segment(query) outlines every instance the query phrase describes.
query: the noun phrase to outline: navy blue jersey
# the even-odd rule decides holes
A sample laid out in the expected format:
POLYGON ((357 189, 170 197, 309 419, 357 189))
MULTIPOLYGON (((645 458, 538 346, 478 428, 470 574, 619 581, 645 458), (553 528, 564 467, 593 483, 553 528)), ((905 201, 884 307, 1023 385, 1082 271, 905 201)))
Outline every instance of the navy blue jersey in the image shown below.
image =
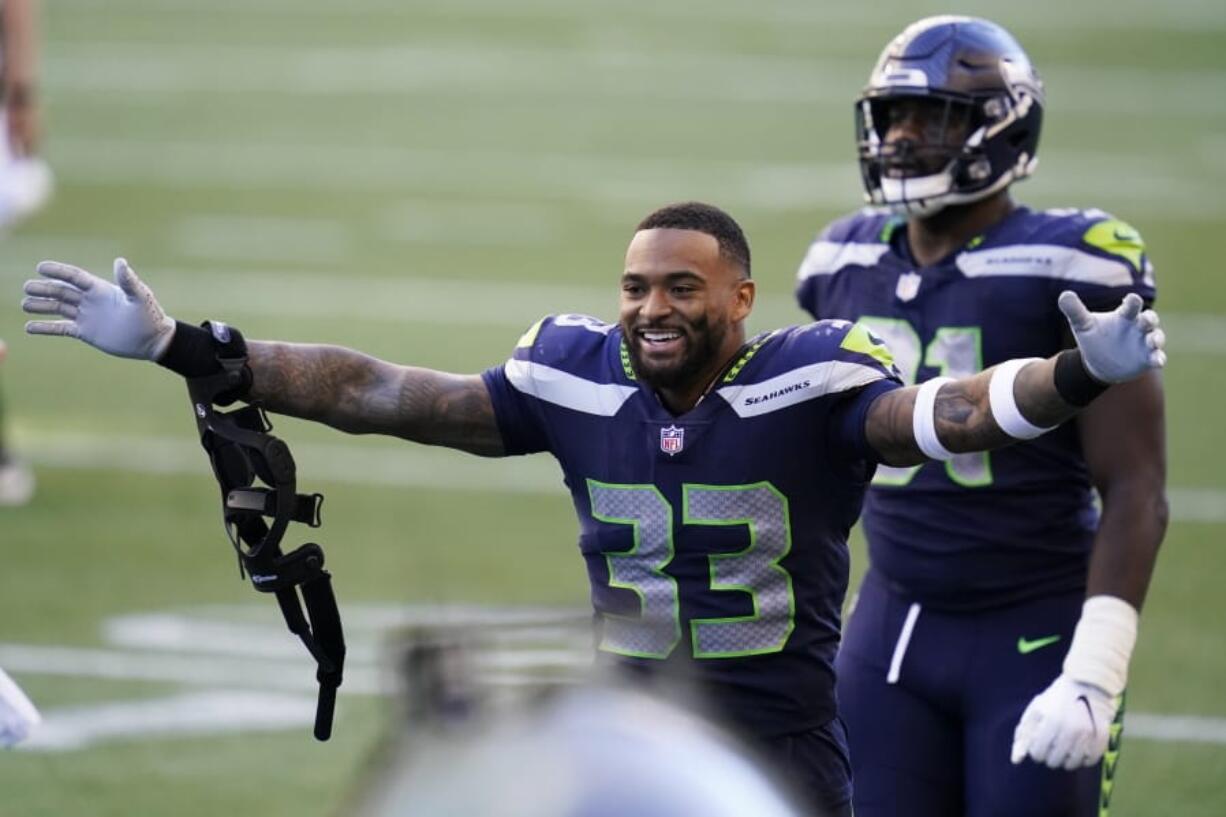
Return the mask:
POLYGON ((649 671, 679 664, 702 684, 723 716, 736 726, 762 736, 795 732, 821 725, 834 715, 833 664, 848 573, 847 533, 859 514, 873 462, 863 429, 870 401, 899 383, 887 350, 862 328, 843 321, 828 321, 758 335, 692 411, 671 415, 651 388, 636 379, 620 328, 585 316, 565 315, 543 319, 524 335, 509 362, 484 374, 508 454, 550 451, 560 462, 580 523, 579 548, 586 562, 602 652, 649 671))
MULTIPOLYGON (((887 342, 906 382, 921 382, 938 375, 965 376, 1012 358, 1051 356, 1070 344, 1066 323, 1056 304, 1059 291, 1072 288, 1092 310, 1114 309, 1126 293, 1135 292, 1151 303, 1155 295, 1153 273, 1140 238, 1132 228, 1100 211, 1065 210, 1038 212, 1020 207, 993 228, 932 267, 920 268, 911 260, 902 219, 869 209, 832 223, 810 247, 800 269, 797 298, 814 317, 858 320, 887 342)), ((1070 423, 1036 440, 994 452, 960 455, 948 463, 930 463, 910 469, 879 469, 865 505, 864 523, 872 564, 888 579, 930 606, 974 609, 1083 587, 1098 513, 1075 425, 1070 423)))

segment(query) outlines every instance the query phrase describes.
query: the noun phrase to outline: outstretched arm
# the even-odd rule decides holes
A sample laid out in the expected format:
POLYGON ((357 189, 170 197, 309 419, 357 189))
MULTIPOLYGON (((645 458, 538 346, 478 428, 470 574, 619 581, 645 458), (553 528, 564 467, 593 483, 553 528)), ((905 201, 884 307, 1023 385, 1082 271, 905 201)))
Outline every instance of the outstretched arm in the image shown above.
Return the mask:
MULTIPOLYGON (((989 387, 998 367, 993 367, 975 375, 945 383, 938 388, 929 411, 933 414, 936 436, 948 452, 959 453, 994 449, 1018 441, 1003 430, 992 416, 989 387)), ((870 408, 866 424, 867 440, 885 464, 896 466, 917 465, 930 458, 921 447, 914 430, 917 401, 923 386, 913 386, 888 392, 877 399, 870 408)), ((1035 361, 1021 368, 1014 382, 1014 398, 1023 416, 1035 425, 1044 428, 1055 426, 1074 416, 1080 410, 1062 399, 1054 384, 1055 357, 1045 360, 1035 361)))
POLYGON ((356 434, 387 434, 426 444, 455 448, 485 456, 498 456, 505 452, 488 392, 479 375, 461 375, 392 364, 343 347, 258 341, 247 344, 252 375, 251 399, 260 401, 268 411, 321 422, 343 431, 356 434))
POLYGON ((876 399, 866 417, 866 439, 885 464, 900 466, 913 465, 929 459, 947 459, 957 453, 987 450, 1037 436, 1071 418, 1110 384, 1126 382, 1165 364, 1164 337, 1153 310, 1142 311, 1140 297, 1130 294, 1115 312, 1090 313, 1073 292, 1064 292, 1058 301, 1072 328, 1079 349, 1044 360, 1010 361, 963 379, 936 378, 920 386, 891 391, 876 399))
MULTIPOLYGON (((252 373, 249 398, 261 401, 269 411, 321 422, 347 432, 389 434, 427 444, 447 446, 490 457, 505 453, 491 399, 479 375, 466 376, 392 364, 342 347, 254 341, 248 345, 248 364, 252 373)), ((173 367, 184 374, 205 373, 215 363, 210 345, 183 353, 178 347, 191 344, 177 332, 204 332, 175 322, 165 314, 152 293, 122 258, 115 261, 113 284, 77 267, 48 261, 37 266, 41 278, 25 282, 23 310, 34 315, 54 316, 63 320, 36 320, 26 323, 29 334, 74 337, 115 356, 163 362, 171 352, 178 359, 186 358, 190 365, 173 367), (191 359, 203 356, 204 371, 191 359)))

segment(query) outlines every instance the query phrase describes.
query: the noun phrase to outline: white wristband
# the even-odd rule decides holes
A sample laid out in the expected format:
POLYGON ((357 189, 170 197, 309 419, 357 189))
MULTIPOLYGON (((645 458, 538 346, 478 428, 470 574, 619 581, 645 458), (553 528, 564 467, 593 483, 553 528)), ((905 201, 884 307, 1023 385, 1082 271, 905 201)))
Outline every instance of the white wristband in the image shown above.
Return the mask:
POLYGON ((921 385, 917 394, 913 417, 913 434, 920 449, 928 459, 946 461, 952 459, 955 455, 943 446, 938 437, 935 426, 935 399, 940 388, 947 383, 953 382, 953 378, 939 377, 927 381, 921 385))
POLYGON ((1039 361, 1039 358, 1010 359, 995 368, 989 384, 989 397, 991 413, 998 426, 1012 438, 1024 440, 1032 439, 1052 430, 1034 425, 1023 416, 1015 401, 1014 392, 1014 381, 1019 371, 1032 362, 1039 361))
POLYGON ((1075 680, 1094 685, 1113 696, 1122 693, 1126 685, 1128 667, 1137 636, 1138 612, 1131 604, 1119 598, 1105 595, 1096 595, 1086 600, 1063 665, 1064 674, 1075 680))

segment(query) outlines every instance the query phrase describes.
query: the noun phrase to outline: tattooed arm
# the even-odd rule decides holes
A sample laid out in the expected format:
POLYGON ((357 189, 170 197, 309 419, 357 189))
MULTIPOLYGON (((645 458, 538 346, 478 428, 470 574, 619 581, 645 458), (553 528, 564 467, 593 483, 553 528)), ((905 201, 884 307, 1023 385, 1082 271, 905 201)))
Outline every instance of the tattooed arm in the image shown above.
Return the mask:
MULTIPOLYGON (((1003 431, 992 416, 989 400, 989 385, 996 366, 972 376, 947 383, 937 392, 934 409, 936 432, 941 443, 950 451, 957 453, 986 450, 1003 446, 1018 441, 1003 431)), ((866 421, 867 440, 885 464, 896 466, 916 465, 927 460, 914 436, 913 419, 919 386, 913 386, 888 392, 875 400, 869 410, 866 421)), ((1062 399, 1054 384, 1055 357, 1027 365, 1018 372, 1014 386, 1015 401, 1023 416, 1036 426, 1045 427, 1055 426, 1074 416, 1080 410, 1062 399)))
POLYGON ((900 466, 913 465, 929 459, 956 453, 987 450, 1038 435, 1072 417, 1110 384, 1127 382, 1165 365, 1164 335, 1155 312, 1143 309, 1142 298, 1129 293, 1113 312, 1090 312, 1073 291, 1064 291, 1057 301, 1068 322, 1078 349, 1045 360, 1026 363, 1011 360, 973 376, 940 385, 931 408, 921 406, 917 415, 917 398, 936 383, 892 391, 878 397, 870 407, 866 419, 866 439, 885 464, 900 466), (1002 374, 1002 380, 993 394, 993 376, 1002 374), (919 429, 927 443, 923 444, 915 438, 919 429), (999 418, 994 412, 998 403, 1003 413, 999 418))
POLYGON ((253 379, 250 395, 272 412, 320 422, 346 432, 358 434, 378 433, 396 436, 426 444, 445 446, 484 456, 499 456, 505 451, 488 391, 479 375, 460 375, 392 364, 343 347, 254 341, 247 346, 253 379))

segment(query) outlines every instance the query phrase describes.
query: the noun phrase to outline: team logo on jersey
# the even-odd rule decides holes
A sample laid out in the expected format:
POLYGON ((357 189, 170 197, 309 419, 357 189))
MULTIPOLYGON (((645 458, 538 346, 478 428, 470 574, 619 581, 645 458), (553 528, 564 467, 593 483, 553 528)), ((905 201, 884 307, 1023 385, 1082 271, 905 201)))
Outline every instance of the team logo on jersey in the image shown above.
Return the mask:
POLYGON ((896 295, 899 300, 906 302, 914 299, 918 293, 921 281, 921 276, 914 272, 909 272, 901 275, 898 280, 896 287, 896 295))
POLYGON ((660 430, 660 450, 671 456, 678 454, 683 450, 684 444, 684 433, 685 429, 674 426, 669 426, 660 430))

